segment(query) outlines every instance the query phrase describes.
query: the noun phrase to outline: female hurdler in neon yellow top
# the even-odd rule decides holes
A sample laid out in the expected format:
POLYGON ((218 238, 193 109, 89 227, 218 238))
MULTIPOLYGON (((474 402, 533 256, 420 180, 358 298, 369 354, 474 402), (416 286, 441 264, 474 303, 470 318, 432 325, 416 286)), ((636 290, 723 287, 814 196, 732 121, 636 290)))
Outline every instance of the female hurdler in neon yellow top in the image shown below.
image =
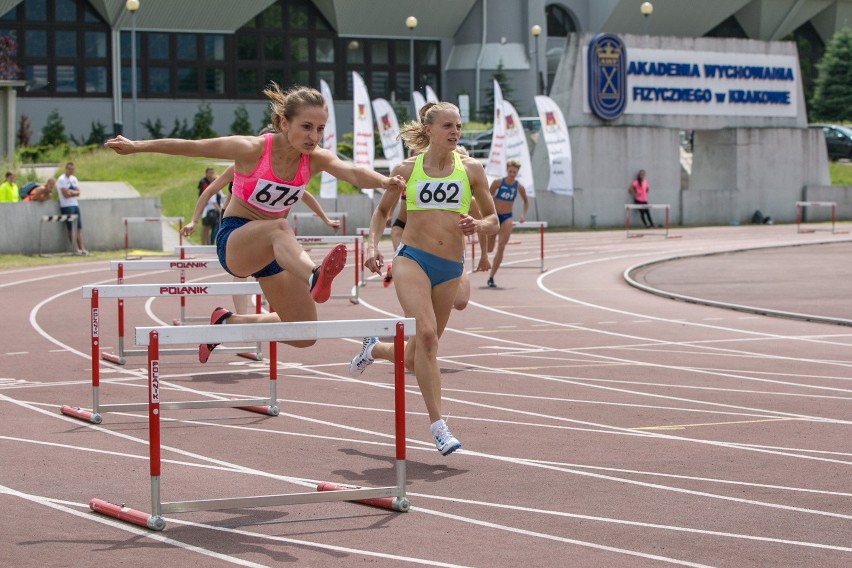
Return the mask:
MULTIPOLYGON (((493 235, 499 228, 483 167, 477 160, 461 156, 455 152, 461 128, 459 109, 450 103, 428 103, 421 110, 419 122, 411 122, 403 126, 401 136, 410 150, 424 152, 398 165, 392 173, 406 179, 407 221, 393 266, 395 289, 405 316, 416 318, 416 336, 406 344, 405 355, 406 368, 413 369, 429 415, 431 430, 437 449, 445 456, 462 445, 448 430, 441 411, 441 375, 437 360, 438 341, 447 324, 463 269, 465 237, 478 231, 493 235), (475 197, 483 215, 479 221, 468 215, 471 195, 475 197)), ((399 198, 397 189, 385 192, 372 217, 364 267, 379 274, 384 259, 377 246, 389 215, 399 198)), ((362 350, 350 363, 350 373, 357 377, 376 358, 393 359, 393 344, 378 343, 377 338, 365 338, 362 350)))
POLYGON ((411 176, 406 183, 406 207, 408 211, 443 210, 465 214, 469 213, 471 198, 471 187, 462 160, 462 156, 453 151, 453 169, 449 176, 442 178, 436 178, 428 176, 423 169, 424 154, 416 155, 411 176))

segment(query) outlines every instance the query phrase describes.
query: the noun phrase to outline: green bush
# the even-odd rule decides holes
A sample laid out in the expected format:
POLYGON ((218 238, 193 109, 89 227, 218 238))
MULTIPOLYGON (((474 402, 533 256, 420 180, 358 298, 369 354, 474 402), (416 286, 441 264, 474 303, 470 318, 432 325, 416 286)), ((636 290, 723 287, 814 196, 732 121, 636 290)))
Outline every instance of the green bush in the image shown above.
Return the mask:
POLYGON ((234 120, 230 127, 231 134, 238 135, 250 135, 255 133, 250 125, 249 114, 244 104, 240 104, 234 111, 234 120))
POLYGON ((99 145, 108 139, 109 137, 106 132, 106 127, 99 121, 93 121, 91 125, 91 129, 87 138, 83 140, 79 140, 72 135, 70 138, 72 143, 76 146, 99 145))
POLYGON ((176 138, 189 139, 193 138, 192 130, 188 125, 186 118, 182 122, 176 118, 174 126, 172 130, 167 137, 172 138, 176 138))
POLYGON ((834 121, 843 121, 852 120, 852 94, 849 89, 850 79, 852 79, 852 30, 845 28, 833 36, 828 45, 821 61, 817 66, 818 74, 815 84, 815 90, 812 102, 812 114, 817 120, 834 121))
POLYGON ((143 127, 145 128, 148 133, 150 139, 161 139, 165 137, 163 131, 163 123, 159 117, 152 123, 150 119, 146 119, 143 123, 143 127))
POLYGON ((65 161, 70 151, 68 144, 63 144, 58 146, 49 146, 43 145, 27 147, 19 147, 16 152, 16 162, 24 164, 49 163, 60 163, 65 161))
POLYGON ((67 145, 69 141, 65 131, 65 127, 57 109, 53 109, 49 114, 46 123, 41 132, 40 145, 45 146, 56 146, 67 145))
POLYGON ((191 138, 196 139, 202 139, 213 138, 217 136, 216 132, 213 130, 212 126, 214 119, 210 103, 200 103, 193 120, 193 124, 191 130, 191 138))

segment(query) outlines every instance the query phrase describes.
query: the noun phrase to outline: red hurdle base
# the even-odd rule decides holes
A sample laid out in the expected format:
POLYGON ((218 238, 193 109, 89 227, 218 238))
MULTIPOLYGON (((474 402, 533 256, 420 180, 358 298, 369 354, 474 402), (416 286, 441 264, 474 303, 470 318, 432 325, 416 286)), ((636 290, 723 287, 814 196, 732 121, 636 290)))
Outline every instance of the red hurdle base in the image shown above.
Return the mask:
POLYGON ((249 359, 256 361, 262 361, 264 357, 253 352, 247 352, 243 353, 237 353, 237 356, 249 359))
POLYGON ((100 357, 104 360, 120 365, 125 365, 126 359, 118 355, 112 353, 102 352, 100 357))
POLYGON ((92 511, 147 528, 154 530, 162 530, 165 526, 165 521, 160 517, 155 517, 143 512, 95 498, 90 501, 89 506, 92 511))
POLYGON ((61 413, 69 416, 78 419, 96 424, 100 424, 102 421, 102 417, 98 414, 92 413, 94 412, 84 410, 78 407, 72 407, 64 404, 60 409, 61 413))
MULTIPOLYGON (((352 501, 370 506, 371 506, 395 510, 393 506, 394 498, 390 497, 380 498, 367 499, 352 501)), ((334 491, 345 490, 348 488, 329 482, 322 482, 317 487, 317 491, 334 491)))
POLYGON ((278 416, 280 411, 278 406, 259 405, 257 406, 250 406, 236 407, 242 410, 263 414, 271 416, 278 416))

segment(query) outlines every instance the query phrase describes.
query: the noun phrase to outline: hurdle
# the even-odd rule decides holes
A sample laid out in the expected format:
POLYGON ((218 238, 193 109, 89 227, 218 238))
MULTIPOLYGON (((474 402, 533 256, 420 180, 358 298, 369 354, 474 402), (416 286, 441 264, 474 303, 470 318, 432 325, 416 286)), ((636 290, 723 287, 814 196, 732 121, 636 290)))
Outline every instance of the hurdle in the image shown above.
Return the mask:
MULTIPOLYGON (((169 288, 187 288, 182 293, 190 293, 188 289, 196 287, 187 286, 140 284, 142 285, 126 285, 86 286, 82 287, 83 298, 90 298, 91 338, 90 342, 92 397, 92 407, 91 411, 67 405, 60 406, 60 412, 71 417, 95 424, 102 423, 102 414, 108 412, 133 411, 148 410, 147 403, 123 403, 104 405, 100 404, 100 358, 115 362, 112 358, 103 357, 100 347, 100 317, 99 298, 140 297, 175 295, 176 291, 168 291, 169 288)), ((277 343, 270 343, 270 393, 268 398, 239 399, 235 401, 196 401, 177 403, 176 408, 236 407, 246 410, 276 416, 279 412, 277 405, 276 383, 277 377, 277 343)), ((207 295, 229 295, 235 293, 248 293, 251 283, 221 283, 202 286, 196 288, 214 288, 221 289, 219 294, 203 292, 207 295)), ((163 349, 160 353, 195 353, 197 349, 163 349)), ((220 346, 216 349, 227 352, 244 351, 245 348, 220 346)), ((147 349, 139 350, 124 350, 123 355, 140 354, 148 355, 147 349)), ((205 327, 226 328, 222 324, 205 327)), ((259 352, 261 340, 257 340, 259 352)))
MULTIPOLYGON (((129 260, 129 224, 142 223, 152 223, 154 222, 162 224, 163 222, 178 223, 179 244, 183 244, 183 239, 182 230, 183 217, 122 217, 122 221, 124 229, 125 260, 129 260)), ((138 259, 142 257, 134 257, 138 259)))
MULTIPOLYGON (((146 298, 155 297, 257 295, 261 293, 258 282, 222 282, 193 285, 169 283, 165 284, 124 284, 97 286, 89 285, 81 287, 83 299, 90 299, 93 325, 93 337, 98 328, 98 309, 96 296, 103 298, 117 298, 119 307, 117 327, 118 345, 116 353, 102 352, 100 358, 119 365, 125 365, 127 357, 147 355, 146 349, 127 349, 124 345, 125 329, 124 298, 146 298)), ((259 343, 254 353, 246 353, 246 348, 224 347, 221 352, 226 353, 234 353, 259 361, 263 358, 259 343)), ((164 351, 173 354, 187 354, 197 352, 191 349, 173 349, 164 351)))
MULTIPOLYGON (((352 243, 355 258, 354 267, 355 286, 350 294, 332 294, 329 298, 347 299, 354 304, 359 304, 360 300, 359 296, 358 285, 361 278, 361 273, 360 258, 363 253, 362 238, 359 234, 354 236, 295 236, 298 242, 304 245, 313 244, 331 244, 342 243, 347 244, 347 248, 352 243)), ((216 245, 187 245, 175 247, 175 252, 180 255, 180 258, 186 260, 188 255, 217 255, 216 245)))
POLYGON ((682 235, 670 235, 670 204, 625 204, 625 229, 627 238, 640 238, 650 234, 660 234, 658 233, 645 232, 639 233, 635 232, 631 232, 630 225, 630 214, 631 210, 641 210, 664 209, 665 213, 665 230, 662 236, 667 239, 672 238, 680 238, 682 235))
POLYGON ((801 224, 804 217, 804 209, 807 207, 815 207, 830 208, 831 212, 830 216, 831 220, 831 234, 848 234, 850 231, 840 231, 836 230, 836 202, 828 201, 796 201, 796 217, 797 233, 815 233, 818 229, 812 228, 802 228, 801 224))
MULTIPOLYGON (((304 218, 319 217, 318 215, 312 212, 292 212, 287 218, 288 220, 292 220, 292 223, 294 234, 298 235, 298 218, 304 218)), ((346 226, 347 212, 330 212, 325 215, 331 220, 337 219, 341 221, 340 230, 342 235, 346 235, 346 226)))
MULTIPOLYGON (((414 319, 409 319, 323 321, 268 324, 248 324, 236 326, 204 326, 136 328, 136 344, 148 346, 148 401, 146 406, 149 426, 149 453, 151 504, 151 514, 96 498, 90 500, 89 506, 92 511, 156 531, 164 530, 166 523, 163 514, 180 513, 252 507, 284 506, 335 501, 353 501, 403 512, 410 510, 410 503, 405 494, 406 476, 404 355, 404 337, 413 335, 415 331, 414 319), (308 340, 393 335, 395 349, 394 372, 395 486, 371 488, 344 488, 333 483, 323 482, 312 492, 239 497, 186 501, 161 502, 161 409, 185 408, 187 403, 169 403, 161 400, 160 381, 160 345, 174 345, 207 342, 222 343, 232 341, 270 341, 308 340)), ((226 406, 233 406, 233 401, 214 401, 226 406)))
POLYGON ((76 248, 77 224, 78 214, 59 214, 57 215, 43 215, 40 220, 39 233, 39 256, 44 257, 73 254, 73 252, 44 254, 43 251, 43 231, 45 223, 62 222, 72 222, 72 231, 71 246, 76 248))
MULTIPOLYGON (((366 243, 368 239, 370 231, 370 227, 360 227, 356 229, 356 235, 361 238, 361 259, 366 260, 366 243)), ((366 285, 366 280, 364 277, 364 271, 361 267, 361 278, 358 285, 362 287, 366 285)), ((392 227, 387 227, 383 229, 382 237, 391 235, 392 227)))
MULTIPOLYGON (((110 261, 110 270, 117 273, 117 279, 116 284, 123 284, 124 271, 175 270, 179 270, 179 281, 181 285, 186 283, 185 271, 190 269, 195 270, 206 270, 215 271, 226 274, 217 259, 199 259, 195 260, 175 259, 139 259, 141 260, 115 261, 110 261)), ((191 317, 186 315, 186 296, 180 296, 180 312, 179 317, 172 320, 173 325, 181 325, 194 321, 209 321, 208 317, 197 316, 191 317)), ((123 318, 123 299, 119 298, 118 302, 119 318, 123 318)), ((258 294, 256 305, 257 309, 256 313, 260 313, 260 298, 258 294)))
MULTIPOLYGON (((537 229, 539 233, 540 263, 539 268, 542 273, 546 271, 545 262, 545 249, 544 238, 545 230, 548 226, 548 222, 544 221, 526 221, 522 223, 513 222, 513 230, 526 230, 537 229)), ((471 270, 475 272, 476 266, 476 260, 475 253, 477 240, 476 234, 469 236, 468 241, 471 247, 471 270)), ((500 268, 526 268, 510 264, 502 264, 500 268)))

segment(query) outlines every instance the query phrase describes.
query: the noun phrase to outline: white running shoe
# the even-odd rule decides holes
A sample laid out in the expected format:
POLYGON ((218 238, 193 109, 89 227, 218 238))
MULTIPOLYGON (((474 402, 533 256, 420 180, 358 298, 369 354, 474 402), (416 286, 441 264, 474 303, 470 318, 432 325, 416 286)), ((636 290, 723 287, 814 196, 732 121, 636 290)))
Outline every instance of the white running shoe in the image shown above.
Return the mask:
POLYGON ((433 431, 436 447, 441 454, 445 456, 450 454, 461 447, 461 443, 452 435, 445 421, 441 420, 440 425, 433 431))
POLYGON ((368 366, 374 362, 374 359, 369 355, 372 351, 372 347, 378 343, 378 337, 367 337, 364 338, 361 351, 351 361, 349 367, 349 372, 352 377, 356 378, 361 375, 368 366))

